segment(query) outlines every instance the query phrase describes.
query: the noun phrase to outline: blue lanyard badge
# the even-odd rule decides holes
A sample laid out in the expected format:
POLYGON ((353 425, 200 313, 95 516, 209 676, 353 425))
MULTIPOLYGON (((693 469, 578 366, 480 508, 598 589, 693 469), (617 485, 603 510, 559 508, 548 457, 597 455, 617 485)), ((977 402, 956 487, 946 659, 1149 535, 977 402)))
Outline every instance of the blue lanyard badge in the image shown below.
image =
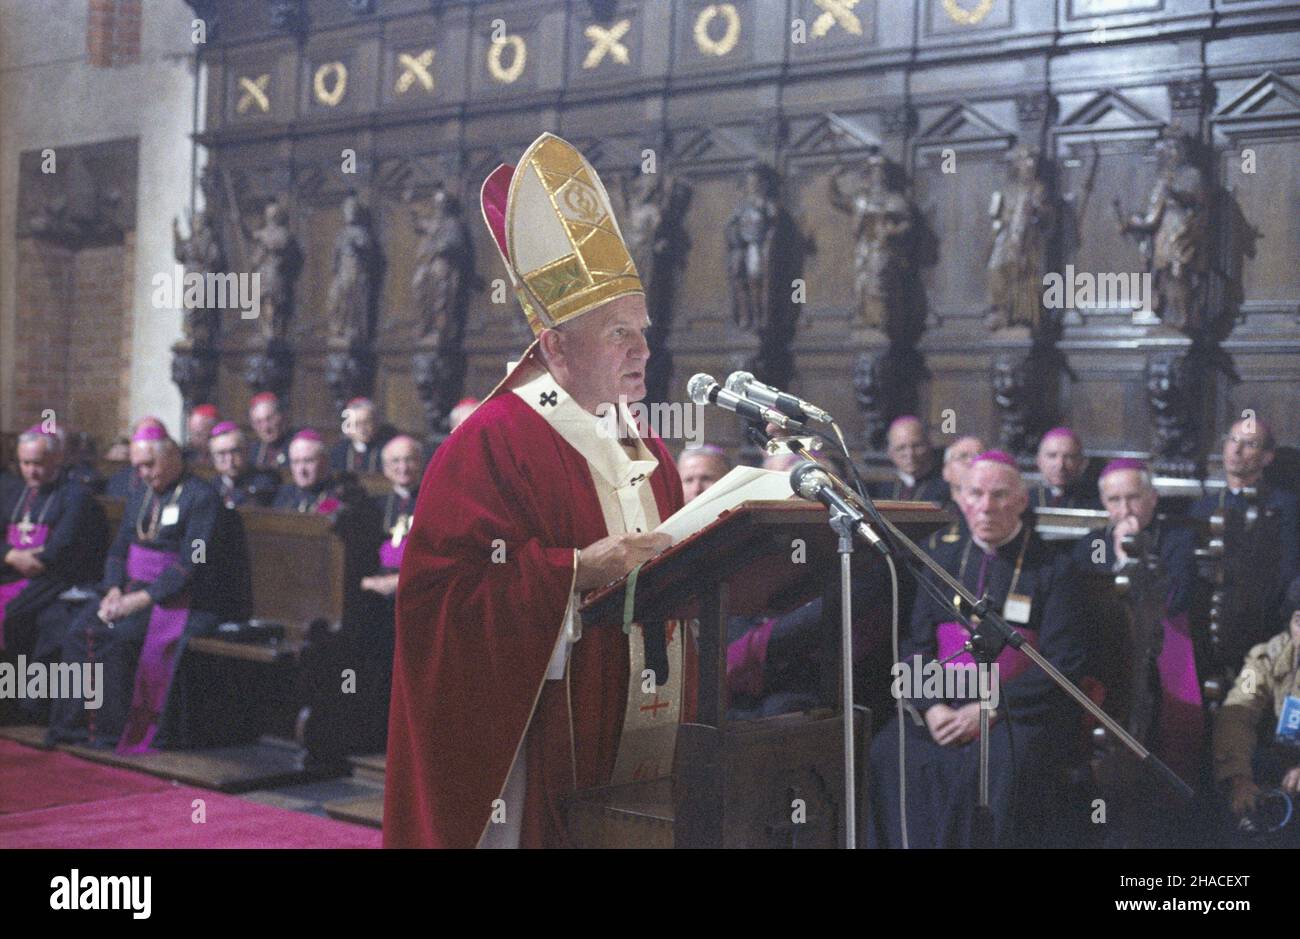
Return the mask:
POLYGON ((1300 747, 1300 697, 1291 694, 1284 701, 1276 731, 1276 741, 1300 747))

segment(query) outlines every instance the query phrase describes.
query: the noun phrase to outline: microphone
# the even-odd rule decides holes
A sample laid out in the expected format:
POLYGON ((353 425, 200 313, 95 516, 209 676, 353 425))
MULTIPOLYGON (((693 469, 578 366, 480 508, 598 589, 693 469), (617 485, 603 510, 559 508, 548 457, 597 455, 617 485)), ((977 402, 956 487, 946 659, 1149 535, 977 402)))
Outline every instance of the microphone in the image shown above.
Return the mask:
POLYGON ((700 405, 714 404, 755 422, 773 424, 784 430, 797 429, 799 425, 795 420, 780 412, 756 403, 719 385, 713 377, 705 373, 698 373, 689 380, 687 388, 688 395, 693 402, 700 405))
POLYGON ((830 424, 834 421, 828 412, 799 398, 757 381, 751 372, 743 371, 735 371, 728 378, 725 384, 726 389, 763 406, 777 410, 791 418, 803 422, 811 420, 830 424))
POLYGON ((890 548, 866 522, 863 514, 838 492, 830 476, 813 462, 801 462, 791 471, 790 482, 795 493, 807 500, 820 502, 833 512, 848 518, 853 522, 853 533, 885 556, 890 556, 890 548))

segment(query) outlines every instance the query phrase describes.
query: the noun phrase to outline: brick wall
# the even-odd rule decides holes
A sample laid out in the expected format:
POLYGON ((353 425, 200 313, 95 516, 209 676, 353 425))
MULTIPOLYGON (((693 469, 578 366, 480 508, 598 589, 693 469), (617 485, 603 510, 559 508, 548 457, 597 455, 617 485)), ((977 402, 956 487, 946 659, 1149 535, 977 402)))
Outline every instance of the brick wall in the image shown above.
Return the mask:
POLYGON ((87 57, 90 64, 99 67, 110 67, 138 62, 140 58, 141 0, 90 0, 87 25, 87 57))
POLYGON ((24 427, 36 421, 47 407, 53 409, 60 423, 72 431, 89 430, 102 445, 122 431, 128 418, 130 365, 134 238, 130 233, 122 245, 82 249, 77 252, 31 238, 18 240, 15 395, 17 425, 24 427))

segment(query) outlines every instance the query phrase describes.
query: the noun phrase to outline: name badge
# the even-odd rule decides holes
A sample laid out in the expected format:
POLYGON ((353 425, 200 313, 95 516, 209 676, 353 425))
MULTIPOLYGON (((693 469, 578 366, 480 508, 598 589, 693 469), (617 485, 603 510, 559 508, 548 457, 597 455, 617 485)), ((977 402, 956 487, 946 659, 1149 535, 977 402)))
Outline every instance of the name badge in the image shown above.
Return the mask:
POLYGON ((1300 698, 1290 694, 1284 701, 1276 732, 1277 741, 1285 743, 1300 746, 1300 698))
POLYGON ((1028 624, 1031 613, 1032 601, 1030 596, 1017 593, 1009 593, 1006 599, 1002 615, 1005 620, 1023 625, 1028 624))
POLYGON ((179 522, 180 514, 179 506, 174 504, 165 506, 162 511, 160 517, 160 523, 163 527, 175 525, 179 522))

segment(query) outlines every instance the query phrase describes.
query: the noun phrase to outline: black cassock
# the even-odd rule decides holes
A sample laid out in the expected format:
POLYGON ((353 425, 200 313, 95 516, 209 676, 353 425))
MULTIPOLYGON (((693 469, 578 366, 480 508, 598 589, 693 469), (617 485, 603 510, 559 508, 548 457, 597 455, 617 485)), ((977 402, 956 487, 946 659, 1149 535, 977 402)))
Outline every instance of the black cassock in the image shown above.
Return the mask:
POLYGON ((1035 507, 1066 508, 1098 510, 1102 508, 1096 486, 1087 486, 1081 479, 1057 492, 1044 483, 1032 488, 1030 504, 1035 507))
POLYGON ((1282 627, 1283 600, 1290 581, 1300 573, 1300 509, 1295 495, 1261 483, 1253 507, 1242 492, 1234 493, 1225 488, 1218 493, 1208 493, 1194 503, 1188 513, 1194 518, 1207 519, 1219 509, 1225 514, 1225 600, 1219 647, 1215 654, 1219 665, 1238 671, 1252 646, 1266 641, 1282 627))
MULTIPOLYGON (((0 592, 19 591, 0 605, 3 614, 2 647, 7 657, 25 656, 28 662, 58 662, 63 634, 68 618, 67 608, 58 596, 73 585, 94 583, 102 569, 109 527, 104 514, 88 488, 61 472, 50 484, 37 488, 22 487, 11 494, 4 509, 11 547, 25 548, 23 532, 27 525, 30 547, 38 547, 45 572, 28 580, 0 561, 0 592)), ((22 709, 30 719, 43 720, 49 703, 42 699, 23 699, 22 709)))
MULTIPOLYGON (((1066 697, 1024 655, 1007 650, 1001 659, 1000 704, 990 736, 990 796, 993 845, 998 847, 1038 843, 1060 787, 1056 778, 1069 747, 1067 735, 1082 725, 1066 697), (1018 657, 1023 670, 1008 678, 1008 657, 1018 657)), ((1038 650, 1072 681, 1081 677, 1088 644, 1080 585, 1067 556, 1052 550, 1030 530, 1023 530, 987 558, 965 531, 957 541, 939 541, 931 555, 975 594, 988 593, 992 608, 1003 612, 1014 579, 1016 596, 1028 598, 1027 623, 1015 621, 1023 600, 1006 611, 1011 626, 1036 633, 1038 650)), ((910 847, 972 847, 978 791, 978 740, 945 747, 935 743, 923 719, 920 727, 905 713, 908 836, 910 847)), ((895 716, 875 737, 871 747, 872 787, 867 842, 872 847, 900 847, 898 723, 895 716)), ((938 659, 938 627, 956 618, 922 586, 917 592, 910 628, 900 640, 900 661, 912 667, 917 654, 925 664, 938 659)), ((958 708, 975 698, 945 700, 911 696, 909 681, 903 695, 921 714, 939 702, 958 708)), ((943 597, 951 592, 927 572, 925 576, 943 597)))
MULTIPOLYGON (((46 742, 86 742, 100 746, 114 746, 122 735, 132 703, 138 661, 156 608, 166 608, 183 622, 183 632, 172 662, 179 661, 187 638, 211 632, 221 620, 246 612, 247 596, 241 596, 245 584, 222 582, 228 567, 231 518, 211 484, 186 473, 162 494, 142 485, 127 500, 119 530, 110 548, 99 590, 101 596, 116 585, 124 594, 144 588, 155 602, 150 607, 108 625, 98 618, 99 596, 82 604, 64 634, 62 662, 103 664, 102 707, 87 710, 81 700, 55 701, 46 742), (149 579, 139 577, 141 557, 154 558, 161 569, 149 579)), ((165 719, 156 745, 166 745, 165 719)), ((166 711, 175 710, 170 699, 166 711)))
POLYGON ((868 491, 873 499, 904 501, 932 501, 942 505, 950 501, 950 490, 937 467, 923 476, 916 478, 910 487, 900 477, 890 481, 875 482, 868 484, 868 491))

